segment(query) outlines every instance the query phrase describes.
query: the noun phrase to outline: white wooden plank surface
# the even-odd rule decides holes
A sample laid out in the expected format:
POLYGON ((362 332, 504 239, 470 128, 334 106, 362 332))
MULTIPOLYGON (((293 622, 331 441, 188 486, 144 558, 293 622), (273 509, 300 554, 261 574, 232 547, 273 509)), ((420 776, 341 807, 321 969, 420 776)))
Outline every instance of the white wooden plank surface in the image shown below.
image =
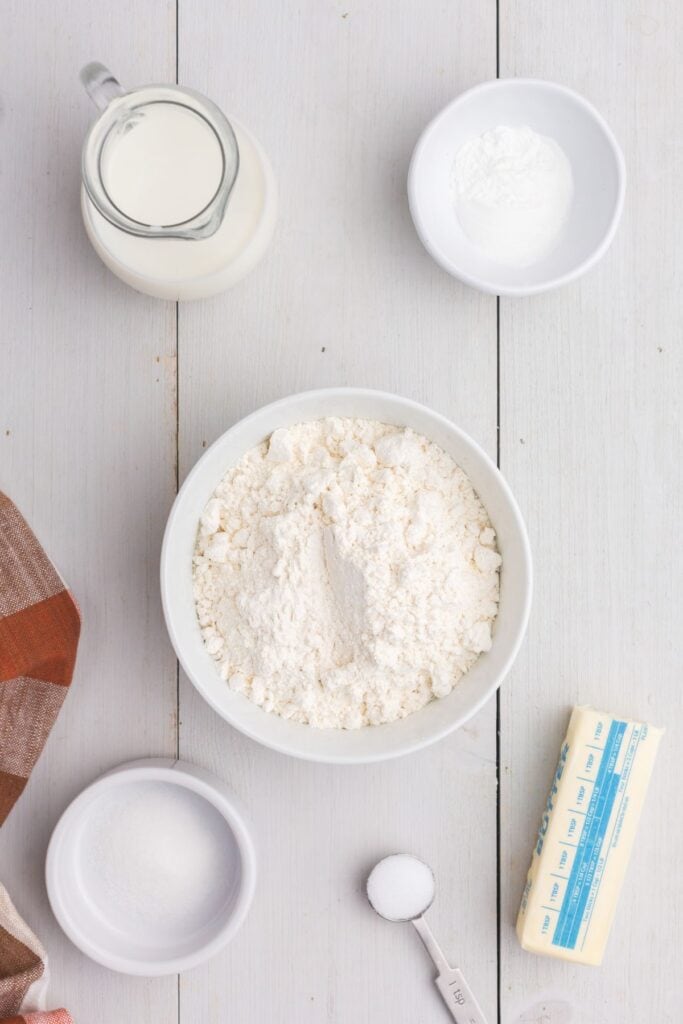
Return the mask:
MULTIPOLYGON (((360 896, 362 878, 376 856, 410 847, 434 864, 441 892, 431 917, 448 953, 465 967, 492 1021, 496 1020, 496 855, 495 708, 492 703, 461 734, 403 762, 355 770, 300 764, 262 750, 225 726, 182 680, 180 753, 226 777, 253 811, 262 873, 253 912, 236 942, 207 966, 176 979, 137 981, 99 969, 70 946, 51 918, 41 877, 49 831, 69 798, 104 769, 129 757, 175 751, 175 668, 160 616, 156 577, 161 532, 175 486, 176 417, 175 307, 130 292, 97 263, 81 230, 77 201, 79 147, 91 113, 75 76, 82 63, 98 57, 130 84, 175 79, 175 2, 23 2, 3 6, 0 228, 0 289, 3 317, 0 383, 0 486, 16 500, 72 585, 84 609, 84 635, 74 688, 28 789, 0 834, 0 875, 52 954, 54 1000, 72 1008, 77 1020, 239 1021, 444 1022, 449 1019, 429 985, 431 969, 411 932, 373 919, 360 896)), ((527 515, 535 553, 537 590, 529 641, 502 695, 502 1024, 627 1024, 678 1021, 682 992, 678 968, 681 828, 674 819, 679 700, 675 630, 681 616, 677 527, 681 514, 680 323, 680 64, 681 12, 670 0, 653 6, 562 0, 543 6, 500 0, 501 74, 547 76, 580 89, 604 111, 624 145, 631 179, 624 225, 607 260, 584 281, 547 297, 501 304, 502 465, 527 515), (580 699, 651 719, 669 726, 608 957, 601 970, 570 968, 520 952, 512 928, 533 838, 570 704, 580 699)), ((180 476, 185 474, 207 444, 240 416, 278 395, 323 384, 361 384, 403 392, 445 412, 496 454, 496 301, 461 287, 433 266, 412 232, 403 191, 410 149, 428 117, 460 90, 495 74, 495 12, 493 2, 375 3, 180 0, 180 82, 206 91, 258 134, 271 156, 282 190, 282 214, 271 254, 250 279, 222 298, 181 308, 179 322, 180 476)))
POLYGON ((133 756, 174 753, 176 673, 159 609, 157 569, 161 531, 175 488, 175 309, 125 289, 97 260, 83 232, 78 205, 81 143, 93 112, 77 78, 81 65, 96 57, 111 65, 126 83, 175 77, 175 14, 173 2, 99 3, 77 0, 54 4, 24 0, 3 4, 0 43, 2 78, 0 229, 2 316, 0 391, 0 486, 16 501, 72 587, 83 612, 83 631, 75 680, 57 724, 26 790, 0 833, 0 877, 51 954, 53 1000, 70 1008, 79 1023, 177 1019, 177 979, 135 980, 101 969, 81 955, 63 936, 48 908, 43 879, 45 847, 58 815, 79 790, 106 769, 133 756))
MULTIPOLYGON (((222 4, 201 0, 180 13, 180 81, 206 92, 258 134, 271 157, 281 188, 281 219, 268 260, 248 280, 225 297, 180 309, 180 451, 183 476, 209 442, 243 414, 277 396, 330 383, 374 386, 411 395, 450 415, 495 454, 496 396, 495 300, 459 287, 431 263, 413 233, 404 194, 409 155, 422 127, 444 102, 470 83, 495 75, 495 8, 475 2, 430 5, 429 15, 410 2, 273 4, 263 0, 222 4)), ((440 892, 431 917, 447 951, 464 966, 493 1021, 496 1014, 496 849, 495 706, 493 701, 467 730, 420 755, 380 767, 349 769, 298 763, 259 748, 220 722, 185 682, 181 699, 181 754, 227 777, 250 807, 258 835, 261 875, 254 907, 241 935, 220 957, 181 978, 181 1020, 307 1022, 433 1022, 450 1019, 430 983, 431 968, 411 929, 381 923, 369 910, 361 894, 362 879, 375 859, 393 850, 411 848, 434 865, 440 892)))
POLYGON ((501 75, 549 77, 580 90, 602 110, 624 147, 629 177, 626 214, 612 251, 598 268, 576 285, 534 301, 501 301, 501 465, 527 514, 536 566, 536 592, 529 639, 508 686, 502 690, 502 1021, 513 1022, 524 1007, 536 1007, 521 1019, 552 1024, 632 1024, 681 1021, 680 861, 683 835, 678 808, 681 694, 678 638, 683 610, 679 529, 682 511, 681 332, 681 96, 683 84, 680 57, 683 11, 679 4, 594 3, 589 0, 559 0, 547 6, 504 0, 501 4, 501 75), (668 727, 611 939, 602 968, 573 967, 521 952, 512 931, 531 848, 572 703, 590 703, 668 727))

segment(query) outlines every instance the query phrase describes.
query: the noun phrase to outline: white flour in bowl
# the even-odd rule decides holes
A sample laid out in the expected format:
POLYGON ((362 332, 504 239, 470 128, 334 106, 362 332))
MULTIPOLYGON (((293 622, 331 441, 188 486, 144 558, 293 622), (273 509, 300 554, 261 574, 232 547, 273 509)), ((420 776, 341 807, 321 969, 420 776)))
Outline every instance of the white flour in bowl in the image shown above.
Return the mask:
POLYGON ((265 709, 295 721, 326 728, 353 728, 400 719, 449 692, 491 642, 491 629, 498 607, 500 558, 487 514, 466 475, 440 447, 413 431, 368 420, 329 418, 274 431, 269 440, 251 450, 225 475, 201 517, 193 564, 195 604, 204 640, 229 686, 265 709))

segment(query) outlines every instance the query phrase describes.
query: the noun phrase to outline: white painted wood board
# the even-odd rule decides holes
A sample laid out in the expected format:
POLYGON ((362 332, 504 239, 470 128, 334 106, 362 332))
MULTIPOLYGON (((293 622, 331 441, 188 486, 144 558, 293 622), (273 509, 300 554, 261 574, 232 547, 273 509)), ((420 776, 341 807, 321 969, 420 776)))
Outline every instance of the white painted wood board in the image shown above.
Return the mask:
MULTIPOLYGON (((272 250, 253 276, 227 296, 180 309, 180 463, 183 476, 209 443, 240 416, 278 396, 325 384, 365 385, 403 393, 448 413, 496 456, 496 300, 467 290, 446 277, 427 257, 414 234, 404 194, 408 160, 420 130, 442 104, 471 82, 495 75, 495 11, 478 3, 434 6, 431 17, 411 2, 275 5, 263 0, 225 5, 203 1, 180 17, 180 81, 208 93, 256 134, 271 157, 281 189, 281 216, 272 250)), ((464 967, 493 1020, 496 1012, 496 807, 494 702, 464 731, 429 751, 396 763, 351 769, 298 763, 261 749, 220 722, 184 680, 181 691, 181 754, 227 777, 252 810, 260 854, 261 877, 253 910, 241 935, 224 954, 180 979, 181 1019, 221 1022, 228 1011, 237 1021, 319 1022, 444 1021, 449 1017, 430 981, 432 968, 411 929, 384 923, 371 913, 362 895, 362 879, 376 859, 397 849, 413 850, 434 865, 440 890, 431 918, 447 952, 464 967)))
POLYGON ((526 513, 535 558, 536 590, 528 641, 501 698, 502 1022, 516 1022, 522 1006, 536 1006, 524 1021, 566 1022, 558 1001, 544 1018, 542 992, 573 1005, 579 1024, 663 1024, 681 1020, 680 862, 683 834, 678 806, 681 699, 679 636, 682 617, 680 523, 682 511, 681 330, 681 122, 679 104, 683 83, 679 56, 683 11, 677 4, 641 5, 560 0, 539 17, 539 6, 506 0, 501 5, 501 75, 549 77, 578 90, 601 109, 624 148, 628 174, 627 207, 614 246, 600 266, 578 283, 550 295, 519 302, 501 299, 501 466, 526 513), (531 850, 572 704, 585 703, 667 727, 607 953, 601 968, 569 965, 524 953, 512 931, 531 850))
MULTIPOLYGON (((357 384, 397 391, 435 406, 496 454, 496 301, 452 282, 422 251, 410 224, 403 190, 410 151, 423 125, 450 97, 496 73, 495 5, 466 0, 450 3, 300 3, 181 1, 178 37, 174 2, 41 4, 34 0, 3 6, 0 231, 1 358, 0 389, 0 484, 21 506, 80 599, 86 624, 74 687, 28 789, 0 835, 0 875, 52 954, 54 999, 70 1007, 78 1020, 278 1021, 447 1021, 430 981, 431 969, 411 931, 376 921, 362 902, 361 879, 376 856, 407 845, 434 863, 441 893, 430 916, 446 950, 465 970, 493 1022, 497 1003, 495 706, 492 702, 466 729, 433 749, 394 764, 352 770, 302 764, 262 750, 223 724, 181 679, 180 754, 223 775, 251 808, 262 874, 253 912, 236 942, 210 964, 176 979, 145 981, 110 974, 84 959, 59 932, 45 900, 41 866, 50 829, 68 800, 100 771, 130 757, 174 753, 176 746, 176 672, 158 608, 157 565, 163 523, 174 492, 177 449, 181 479, 208 444, 240 416, 283 393, 328 384, 357 384), (91 113, 75 76, 87 59, 102 59, 128 84, 175 79, 177 40, 180 82, 206 92, 253 130, 270 154, 281 188, 282 211, 272 251, 254 275, 226 296, 180 309, 176 339, 176 308, 130 292, 97 263, 81 230, 77 198, 79 148, 91 113)), ((673 818, 679 701, 675 632, 681 613, 676 529, 681 513, 680 300, 680 13, 675 4, 559 3, 543 6, 500 0, 500 74, 550 77, 580 89, 604 111, 624 145, 631 183, 624 223, 607 260, 585 280, 550 296, 501 304, 501 463, 528 519, 535 554, 537 591, 529 639, 501 697, 501 1021, 505 1024, 571 1024, 565 1000, 577 1007, 572 1024, 678 1021, 680 926, 674 912, 682 828, 673 818), (605 966, 570 969, 520 952, 512 928, 532 842, 569 708, 578 699, 650 718, 669 727, 605 966)))
POLYGON ((83 613, 83 630, 74 684, 30 783, 0 833, 0 875, 19 908, 50 952, 54 1002, 70 1008, 77 1022, 176 1019, 177 979, 133 980, 97 967, 77 951, 61 932, 49 909, 42 875, 47 841, 59 814, 78 791, 109 767, 142 754, 173 755, 176 747, 176 668, 165 634, 158 593, 157 570, 161 530, 175 490, 175 309, 124 288, 95 258, 82 228, 79 209, 80 146, 94 110, 77 80, 80 67, 95 57, 107 62, 127 82, 175 77, 175 9, 167 2, 93 4, 76 0, 51 5, 39 1, 2 4, 0 156, 0 277, 2 324, 0 331, 0 485, 19 506, 74 591, 83 613))

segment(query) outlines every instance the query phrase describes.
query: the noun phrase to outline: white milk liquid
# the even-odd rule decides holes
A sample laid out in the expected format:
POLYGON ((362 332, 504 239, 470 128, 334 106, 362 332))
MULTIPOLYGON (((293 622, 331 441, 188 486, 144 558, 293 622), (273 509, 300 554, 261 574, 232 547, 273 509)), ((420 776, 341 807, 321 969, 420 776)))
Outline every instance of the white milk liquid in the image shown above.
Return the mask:
POLYGON ((192 218, 204 209, 214 197, 221 182, 224 164, 221 145, 212 127, 201 115, 185 106, 170 102, 153 102, 137 108, 126 121, 114 128, 106 139, 101 156, 101 173, 104 186, 113 204, 128 217, 143 224, 157 226, 177 225, 192 218))
MULTIPOLYGON (((229 288, 248 273, 263 256, 272 238, 277 214, 277 191, 269 161, 256 139, 231 118, 239 150, 239 169, 222 224, 212 236, 201 240, 145 238, 129 234, 112 225, 98 212, 82 189, 82 210, 86 231, 99 257, 120 279, 140 291, 162 298, 186 300, 205 297, 229 288)), ((112 198, 128 216, 138 215, 145 223, 152 212, 164 223, 196 214, 212 196, 220 176, 212 141, 213 131, 200 117, 179 118, 176 111, 164 111, 149 122, 144 133, 136 126, 129 139, 120 140, 103 165, 103 180, 112 198), (201 160, 196 160, 194 153, 179 154, 189 138, 193 140, 201 160), (165 130, 169 116, 180 132, 176 140, 165 130), (145 153, 153 158, 151 172, 143 157, 145 153), (178 159, 172 158, 170 170, 164 161, 174 153, 178 159)))

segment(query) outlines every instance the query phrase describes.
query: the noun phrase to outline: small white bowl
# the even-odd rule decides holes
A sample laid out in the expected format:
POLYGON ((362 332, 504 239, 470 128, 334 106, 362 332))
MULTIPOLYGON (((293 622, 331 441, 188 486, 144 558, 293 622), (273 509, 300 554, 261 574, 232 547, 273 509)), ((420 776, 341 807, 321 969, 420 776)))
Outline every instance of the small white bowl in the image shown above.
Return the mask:
POLYGON ((433 743, 465 723, 492 696, 513 663, 526 629, 531 599, 531 557, 525 526, 514 498, 502 475, 481 448, 446 418, 411 400, 382 392, 351 388, 337 388, 312 391, 288 397, 258 410, 232 427, 204 453, 184 482, 171 511, 165 533, 161 559, 161 595, 169 635, 184 670, 207 702, 231 725, 266 746, 300 758, 333 763, 370 763, 402 755, 433 743), (231 691, 205 647, 197 621, 192 584, 192 559, 200 515, 226 471, 254 446, 266 439, 275 429, 329 416, 368 418, 414 429, 441 446, 468 475, 486 508, 495 529, 502 558, 499 614, 495 623, 492 649, 481 657, 447 697, 432 702, 407 718, 392 723, 352 730, 317 729, 267 713, 244 696, 231 691))
POLYGON ((118 972, 149 977, 177 973, 200 964, 220 950, 236 933, 248 913, 255 889, 256 861, 252 839, 243 814, 233 795, 220 779, 189 763, 167 759, 144 759, 119 766, 86 788, 66 809, 55 828, 49 844, 46 863, 46 884, 51 907, 64 932, 83 953, 102 965, 118 972), (176 799, 184 820, 195 819, 211 844, 212 879, 207 879, 201 905, 193 915, 191 924, 166 916, 164 920, 150 920, 131 915, 119 893, 112 892, 94 865, 92 854, 99 840, 96 823, 120 808, 122 796, 128 802, 144 789, 148 796, 164 786, 164 799, 176 799))
POLYGON ((555 288, 584 274, 605 254, 615 234, 624 204, 626 174, 623 154, 610 128, 596 109, 576 92, 551 82, 531 79, 501 79, 479 85, 458 96, 433 119, 420 137, 412 157, 408 178, 409 205, 416 230, 427 251, 448 273, 485 292, 514 296, 529 295, 555 288), (501 125, 527 125, 538 133, 552 138, 562 147, 572 167, 574 191, 568 219, 556 246, 538 262, 520 269, 495 262, 472 243, 461 228, 455 210, 452 177, 454 160, 463 143, 501 125))

